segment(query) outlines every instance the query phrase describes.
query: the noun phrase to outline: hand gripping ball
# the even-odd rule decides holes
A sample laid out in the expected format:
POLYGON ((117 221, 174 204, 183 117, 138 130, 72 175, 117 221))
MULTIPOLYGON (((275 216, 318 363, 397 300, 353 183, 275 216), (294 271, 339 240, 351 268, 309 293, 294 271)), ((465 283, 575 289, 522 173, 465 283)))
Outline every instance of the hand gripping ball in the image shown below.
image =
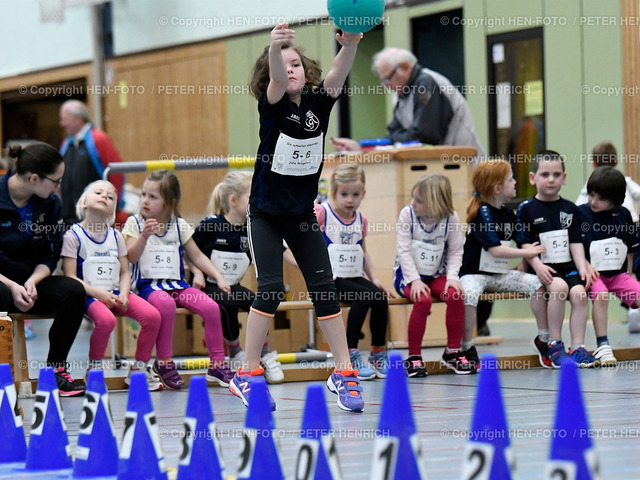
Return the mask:
POLYGON ((327 5, 330 18, 339 28, 347 32, 354 33, 362 33, 370 30, 381 22, 384 11, 385 4, 385 0, 328 0, 327 5))

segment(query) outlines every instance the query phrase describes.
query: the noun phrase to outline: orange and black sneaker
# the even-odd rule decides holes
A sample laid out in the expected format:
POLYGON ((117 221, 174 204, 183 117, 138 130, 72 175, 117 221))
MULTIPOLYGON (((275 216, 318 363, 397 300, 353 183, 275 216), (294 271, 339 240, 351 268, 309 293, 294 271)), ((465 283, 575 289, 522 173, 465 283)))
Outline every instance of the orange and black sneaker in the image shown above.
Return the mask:
POLYGON ((362 412, 364 407, 364 401, 361 394, 363 390, 360 384, 360 380, 358 377, 358 370, 353 370, 343 369, 342 371, 334 370, 327 382, 327 386, 330 391, 338 395, 337 404, 342 410, 354 412, 362 412))
MULTIPOLYGON (((253 384, 260 381, 266 382, 264 375, 264 369, 260 368, 253 369, 249 372, 243 372, 241 366, 229 383, 228 387, 232 393, 241 399, 245 406, 248 406, 249 402, 250 391, 253 384)), ((267 388, 267 392, 269 399, 272 411, 276 411, 276 405, 267 388)))

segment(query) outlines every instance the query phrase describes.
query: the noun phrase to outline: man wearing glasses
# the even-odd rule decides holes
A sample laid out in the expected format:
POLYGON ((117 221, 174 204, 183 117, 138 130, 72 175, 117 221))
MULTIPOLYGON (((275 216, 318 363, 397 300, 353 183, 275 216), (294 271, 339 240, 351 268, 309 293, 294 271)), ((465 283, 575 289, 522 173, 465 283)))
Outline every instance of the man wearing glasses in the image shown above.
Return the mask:
MULTIPOLYGON (((382 85, 397 94, 398 98, 391 123, 387 126, 388 132, 387 138, 393 143, 401 143, 413 141, 435 145, 457 145, 472 146, 476 148, 478 157, 483 157, 485 152, 477 136, 471 111, 465 99, 447 78, 436 72, 425 68, 418 64, 416 56, 408 50, 395 48, 386 48, 373 56, 372 69, 379 77, 382 85)), ((361 149, 358 141, 345 138, 332 139, 333 148, 340 151, 356 151, 361 149)))
MULTIPOLYGON (((60 118, 60 126, 65 130, 67 137, 62 144, 60 152, 63 156, 65 165, 65 171, 61 184, 62 208, 63 220, 66 225, 71 225, 78 222, 75 211, 77 201, 88 184, 101 178, 105 168, 110 163, 121 161, 119 153, 106 133, 94 127, 90 122, 89 110, 85 104, 78 100, 68 100, 62 104, 59 114, 60 118)), ((122 198, 123 175, 110 175, 109 180, 117 189, 119 199, 122 198)), ((116 223, 120 223, 121 217, 117 216, 116 223)))

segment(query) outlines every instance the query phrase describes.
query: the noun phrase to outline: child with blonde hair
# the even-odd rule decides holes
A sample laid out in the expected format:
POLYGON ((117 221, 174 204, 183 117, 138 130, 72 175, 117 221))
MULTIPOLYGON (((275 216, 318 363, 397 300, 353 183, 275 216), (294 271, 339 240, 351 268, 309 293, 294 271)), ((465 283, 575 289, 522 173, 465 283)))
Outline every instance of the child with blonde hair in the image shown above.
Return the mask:
POLYGON ((210 359, 210 366, 206 375, 206 380, 226 387, 233 375, 225 361, 223 338, 219 307, 214 301, 201 291, 192 287, 186 282, 183 255, 193 264, 215 280, 223 291, 230 294, 230 287, 224 278, 192 240, 193 230, 187 222, 180 217, 179 208, 181 193, 179 181, 173 173, 165 170, 159 170, 149 174, 143 184, 140 210, 139 214, 129 217, 123 228, 123 235, 127 244, 132 270, 134 290, 160 311, 161 325, 156 344, 157 358, 152 367, 167 388, 180 389, 185 385, 172 360, 172 343, 174 320, 177 306, 185 307, 204 319, 204 336, 210 359))
POLYGON ((351 362, 361 380, 368 380, 376 377, 385 378, 388 366, 388 357, 385 349, 388 314, 387 294, 391 293, 377 277, 369 254, 366 249, 365 240, 367 229, 367 220, 358 209, 365 195, 365 174, 361 166, 352 163, 339 165, 331 176, 330 183, 330 201, 315 206, 316 217, 327 245, 339 301, 351 304, 347 322, 347 340, 351 362), (362 359, 358 347, 361 330, 370 309, 371 350, 367 365, 362 359), (365 279, 364 274, 368 276, 370 280, 365 279))
POLYGON ((463 292, 458 275, 462 261, 463 237, 461 222, 453 207, 451 185, 448 178, 439 174, 430 174, 421 178, 412 189, 410 205, 403 208, 399 216, 397 227, 397 254, 394 273, 396 291, 413 303, 408 329, 409 356, 405 363, 408 377, 426 377, 427 373, 421 356, 422 342, 434 296, 446 302, 447 345, 440 362, 458 374, 475 373, 475 367, 460 350, 464 321, 463 292))
POLYGON ((95 326, 90 338, 89 363, 87 372, 91 369, 101 369, 110 336, 115 327, 116 321, 115 313, 132 318, 141 324, 134 363, 131 367, 126 383, 128 383, 132 372, 141 371, 146 373, 149 391, 162 390, 162 385, 148 364, 160 327, 160 314, 157 309, 135 294, 130 292, 131 282, 126 245, 121 233, 112 227, 116 213, 117 191, 111 183, 98 179, 87 186, 77 202, 76 215, 80 221, 72 226, 64 235, 62 253, 64 275, 79 280, 83 285, 87 295, 85 313, 95 326))
MULTIPOLYGON (((545 251, 537 242, 526 248, 516 248, 511 245, 516 233, 516 215, 504 204, 516 196, 516 181, 513 177, 511 165, 506 160, 490 159, 478 163, 472 174, 474 193, 467 209, 467 220, 468 228, 465 241, 463 261, 460 273, 462 287, 465 292, 464 306, 465 312, 465 325, 462 343, 462 348, 468 360, 477 365, 478 355, 472 338, 477 319, 477 307, 480 296, 485 292, 521 292, 529 294, 531 298, 531 307, 537 322, 540 336, 543 340, 542 346, 546 346, 548 335, 546 316, 547 305, 544 296, 544 288, 536 276, 517 269, 509 269, 509 260, 515 258, 528 258, 536 256, 545 251)), ((546 354, 546 349, 539 353, 542 366, 550 367, 546 354)))
MULTIPOLYGON (((193 276, 193 286, 202 290, 220 306, 224 338, 230 357, 230 368, 234 372, 241 367, 245 359, 245 354, 240 345, 238 313, 240 309, 248 312, 255 298, 255 293, 240 284, 251 263, 248 238, 246 213, 251 185, 251 173, 242 171, 233 171, 226 174, 222 182, 216 185, 211 195, 208 210, 209 216, 202 221, 195 231, 193 239, 203 253, 209 258, 231 287, 230 295, 220 289, 214 278, 206 277, 196 266, 190 266, 193 276)), ((267 383, 281 383, 285 378, 280 364, 277 360, 277 351, 269 352, 269 343, 265 340, 261 353, 261 363, 267 383)))

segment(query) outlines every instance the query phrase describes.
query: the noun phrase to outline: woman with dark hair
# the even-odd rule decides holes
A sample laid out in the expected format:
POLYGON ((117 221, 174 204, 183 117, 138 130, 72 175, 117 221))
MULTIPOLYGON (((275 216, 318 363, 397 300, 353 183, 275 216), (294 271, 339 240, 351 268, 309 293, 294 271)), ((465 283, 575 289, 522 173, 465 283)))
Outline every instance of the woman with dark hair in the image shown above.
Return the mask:
POLYGON ((84 287, 76 280, 62 276, 51 276, 60 257, 63 234, 60 198, 53 193, 61 181, 65 167, 61 156, 56 149, 47 144, 39 142, 26 147, 12 146, 9 151, 9 156, 16 159, 14 168, 0 179, 0 310, 11 312, 27 312, 37 314, 53 314, 54 321, 49 332, 50 347, 46 364, 54 368, 60 396, 75 396, 84 394, 84 386, 77 384, 67 371, 67 357, 82 320, 86 298, 84 287))

